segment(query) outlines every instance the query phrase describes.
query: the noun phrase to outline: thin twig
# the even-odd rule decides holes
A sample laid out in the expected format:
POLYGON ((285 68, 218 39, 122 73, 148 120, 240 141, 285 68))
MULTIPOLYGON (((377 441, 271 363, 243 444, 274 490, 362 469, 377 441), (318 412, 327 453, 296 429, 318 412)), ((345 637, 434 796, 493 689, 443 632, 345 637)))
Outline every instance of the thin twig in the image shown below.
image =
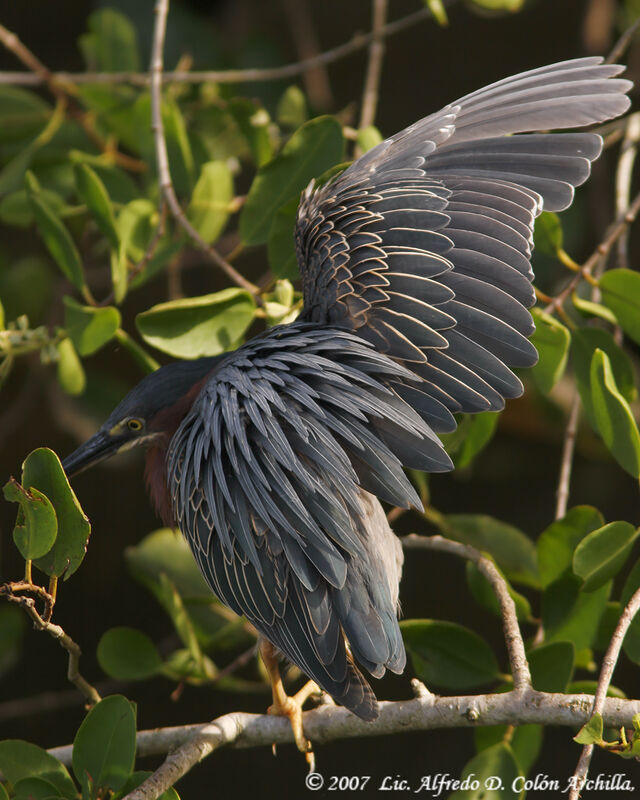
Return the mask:
POLYGON ((559 294, 555 296, 549 304, 545 307, 544 312, 551 313, 559 309, 579 284, 580 280, 585 279, 595 283, 592 273, 599 262, 608 255, 611 249, 618 239, 635 219, 640 211, 640 191, 636 196, 626 212, 615 220, 609 227, 603 239, 580 269, 559 294))
POLYGON ((581 401, 579 394, 576 390, 572 400, 566 427, 563 444, 559 477, 556 495, 556 502, 555 519, 559 520, 566 515, 569 495, 569 490, 578 424, 581 401))
POLYGON ((109 143, 103 139, 94 126, 92 118, 78 104, 75 97, 75 87, 65 87, 59 75, 50 70, 22 43, 15 33, 0 24, 0 42, 22 62, 31 72, 39 84, 44 83, 60 104, 64 103, 70 115, 79 122, 87 135, 103 153, 107 154, 119 165, 131 171, 140 172, 144 171, 148 168, 145 163, 120 152, 109 143))
POLYGON ((259 646, 257 642, 247 649, 225 667, 218 672, 210 681, 210 684, 214 684, 219 682, 243 667, 256 655, 259 646))
POLYGON ((385 46, 382 32, 385 26, 388 7, 388 0, 372 0, 372 30, 373 38, 369 48, 369 56, 363 92, 359 127, 364 128, 373 124, 376 112, 385 46))
POLYGON ((532 685, 530 672, 524 644, 518 623, 514 601, 510 595, 507 583, 492 561, 475 548, 437 535, 428 537, 411 534, 401 539, 404 547, 435 550, 452 554, 474 562, 480 571, 489 582, 499 602, 503 623, 503 629, 515 690, 527 690, 532 685))
POLYGON ((187 219, 176 197, 171 178, 161 110, 161 96, 163 65, 163 50, 169 4, 169 0, 156 0, 155 9, 155 20, 150 70, 151 74, 151 105, 152 129, 154 136, 156 158, 160 189, 173 216, 190 237, 235 284, 247 290, 256 297, 260 294, 257 286, 248 281, 219 255, 216 250, 208 245, 187 219))
MULTIPOLYGON (((613 634, 602 662, 601 669, 590 718, 597 714, 602 714, 606 704, 607 694, 625 636, 633 620, 640 609, 640 588, 633 595, 623 611, 613 634)), ((584 746, 573 777, 572 788, 569 794, 569 800, 578 800, 580 791, 587 777, 594 746, 592 743, 584 746)))
MULTIPOLYGON (((356 739, 394 734, 400 732, 435 730, 449 728, 473 729, 478 727, 513 723, 555 725, 578 728, 588 720, 593 702, 593 695, 550 693, 529 691, 461 696, 438 696, 425 692, 410 700, 379 703, 379 717, 374 723, 364 722, 343 707, 326 704, 304 714, 304 731, 316 744, 350 738, 356 739)), ((140 757, 172 753, 151 778, 127 796, 127 800, 150 800, 157 797, 207 755, 225 745, 245 748, 293 742, 292 728, 288 720, 282 717, 235 712, 203 725, 191 725, 142 731, 137 734, 137 753, 140 757)), ((640 712, 640 701, 607 697, 602 711, 606 726, 631 726, 633 715, 640 712)), ((71 763, 72 745, 50 749, 49 753, 67 765, 71 763)))
POLYGON ((58 641, 61 647, 68 652, 68 667, 67 676, 69 681, 74 684, 85 697, 91 706, 102 699, 97 691, 79 672, 79 661, 81 654, 81 650, 78 644, 65 632, 61 626, 51 623, 47 618, 48 610, 52 605, 52 599, 46 600, 46 591, 38 586, 21 582, 0 585, 0 596, 4 596, 9 601, 22 607, 33 621, 34 627, 38 630, 44 631, 58 641), (25 596, 24 592, 36 593, 39 598, 45 600, 45 616, 41 616, 38 612, 33 597, 25 596))
MULTIPOLYGON (((292 38, 301 64, 317 56, 321 53, 308 0, 283 0, 283 2, 291 30, 292 38)), ((321 64, 303 73, 304 86, 311 105, 314 109, 325 111, 333 107, 333 97, 326 64, 321 64)))
POLYGON ((631 42, 640 25, 640 17, 638 17, 620 37, 605 60, 605 63, 615 63, 623 56, 631 42))
MULTIPOLYGON (((321 66, 333 63, 367 47, 374 38, 373 33, 358 33, 349 41, 317 56, 297 62, 272 68, 257 68, 230 70, 188 71, 175 71, 163 73, 162 83, 225 83, 266 82, 295 77, 321 66)), ((97 73, 52 72, 50 78, 58 84, 130 84, 145 87, 151 83, 152 73, 133 73, 129 72, 97 73)), ((381 33, 385 38, 408 29, 425 20, 432 19, 432 15, 428 8, 422 8, 413 13, 387 24, 381 33)), ((15 72, 0 72, 0 84, 32 86, 47 82, 40 74, 15 72)), ((455 0, 450 0, 446 5, 452 5, 455 0)))
MULTIPOLYGON (((620 155, 616 172, 616 215, 619 217, 625 215, 629 207, 633 167, 636 157, 638 145, 640 138, 640 111, 628 116, 624 139, 620 151, 620 155)), ((619 267, 628 267, 628 249, 629 229, 627 228, 618 239, 617 246, 617 258, 619 267)))

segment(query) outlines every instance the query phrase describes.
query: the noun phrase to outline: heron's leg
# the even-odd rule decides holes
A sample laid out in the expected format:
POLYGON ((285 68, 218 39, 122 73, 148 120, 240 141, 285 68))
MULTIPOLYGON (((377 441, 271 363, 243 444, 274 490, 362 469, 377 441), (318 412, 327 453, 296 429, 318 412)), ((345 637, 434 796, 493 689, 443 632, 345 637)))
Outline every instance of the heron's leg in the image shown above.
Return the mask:
POLYGON ((273 698, 273 705, 269 707, 267 713, 287 717, 290 722, 297 748, 304 754, 311 772, 315 771, 315 758, 311 743, 304 734, 302 722, 302 706, 310 695, 318 691, 318 686, 310 680, 295 696, 289 696, 285 691, 280 674, 277 654, 275 648, 266 639, 261 639, 260 648, 261 656, 270 678, 273 698))

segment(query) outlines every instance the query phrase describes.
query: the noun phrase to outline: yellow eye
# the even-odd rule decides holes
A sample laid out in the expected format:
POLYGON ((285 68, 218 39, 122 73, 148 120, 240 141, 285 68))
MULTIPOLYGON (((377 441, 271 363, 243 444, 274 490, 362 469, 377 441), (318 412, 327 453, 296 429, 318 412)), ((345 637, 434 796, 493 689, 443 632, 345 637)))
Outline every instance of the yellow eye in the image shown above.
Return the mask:
POLYGON ((130 431, 137 432, 143 429, 143 425, 142 421, 136 418, 132 418, 128 420, 127 425, 130 431))

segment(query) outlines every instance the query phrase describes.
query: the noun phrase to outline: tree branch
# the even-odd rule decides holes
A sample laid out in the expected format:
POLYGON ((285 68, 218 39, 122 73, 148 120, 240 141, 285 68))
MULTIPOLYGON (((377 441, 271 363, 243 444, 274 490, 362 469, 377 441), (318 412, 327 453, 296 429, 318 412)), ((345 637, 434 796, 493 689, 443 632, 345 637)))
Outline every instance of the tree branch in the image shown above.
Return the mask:
POLYGON ((385 46, 382 34, 385 24, 388 8, 387 0, 372 0, 372 33, 373 37, 369 49, 369 55, 362 100, 359 128, 364 128, 373 124, 377 107, 379 86, 381 77, 385 46))
MULTIPOLYGON (((631 598, 621 615, 602 662, 601 669, 590 718, 597 714, 603 714, 607 698, 607 693, 620 653, 625 636, 634 618, 640 609, 640 589, 638 589, 631 598)), ((574 774, 574 779, 568 800, 578 800, 580 791, 587 777, 594 746, 592 743, 584 746, 574 774)))
POLYGON ((556 496, 556 504, 555 519, 559 520, 566 515, 569 495, 569 488, 573 462, 581 402, 579 392, 575 390, 570 409, 564 436, 558 485, 556 496))
POLYGON ((505 640, 514 683, 514 690, 525 690, 531 687, 531 677, 524 644, 517 619, 515 605, 509 593, 509 588, 505 580, 493 562, 479 551, 472 547, 437 535, 428 537, 411 534, 401 539, 404 547, 411 548, 436 550, 453 554, 471 561, 477 565, 480 571, 489 582, 500 604, 505 640))
MULTIPOLYGON (((375 37, 371 32, 364 34, 356 34, 350 41, 311 58, 290 64, 272 68, 257 68, 232 70, 186 71, 174 71, 164 73, 161 81, 165 83, 224 83, 265 82, 294 77, 344 58, 367 47, 375 37)), ((58 84, 119 84, 126 83, 145 87, 151 83, 152 73, 132 73, 128 72, 96 73, 49 72, 50 78, 58 84)), ((415 12, 385 25, 381 32, 382 37, 388 37, 412 27, 420 22, 432 18, 429 8, 422 8, 415 12)), ((44 76, 36 73, 12 72, 0 72, 0 84, 32 86, 48 82, 44 76)), ((450 0, 446 5, 452 5, 456 0, 450 0)))
POLYGON ((161 110, 161 98, 163 63, 163 52, 169 4, 169 0, 156 0, 155 9, 155 18, 150 69, 151 75, 151 107, 152 125, 160 190, 174 218, 196 244, 227 276, 232 282, 250 292, 255 297, 259 296, 259 289, 245 278, 218 254, 214 248, 208 245, 187 219, 176 197, 171 178, 161 110))

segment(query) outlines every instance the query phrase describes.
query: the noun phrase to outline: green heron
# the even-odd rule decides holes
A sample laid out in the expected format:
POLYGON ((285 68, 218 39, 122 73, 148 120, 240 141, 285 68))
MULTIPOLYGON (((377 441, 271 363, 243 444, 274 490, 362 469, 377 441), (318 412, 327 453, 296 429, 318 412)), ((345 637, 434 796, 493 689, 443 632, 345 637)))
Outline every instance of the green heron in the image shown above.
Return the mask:
POLYGON ((222 602, 251 621, 265 641, 262 649, 273 683, 275 708, 291 717, 299 748, 309 748, 302 732, 300 707, 283 693, 274 652, 282 653, 328 694, 364 720, 377 718, 377 700, 356 662, 375 677, 404 670, 406 657, 397 617, 402 551, 387 522, 380 500, 400 507, 422 506, 402 467, 434 472, 453 469, 437 434, 455 429, 454 413, 497 410, 522 392, 522 384, 509 368, 533 366, 538 354, 528 339, 534 328, 528 309, 534 302, 530 261, 534 219, 543 210, 565 210, 602 149, 602 138, 592 133, 538 134, 530 131, 581 127, 616 117, 627 111, 630 82, 616 77, 624 68, 592 57, 555 64, 511 77, 468 95, 377 145, 322 188, 307 187, 300 202, 295 238, 305 306, 297 321, 272 328, 232 352, 217 357, 170 364, 147 376, 125 397, 97 433, 64 461, 69 475, 136 444, 148 446, 146 472, 150 494, 164 521, 181 529, 209 586, 222 602))

